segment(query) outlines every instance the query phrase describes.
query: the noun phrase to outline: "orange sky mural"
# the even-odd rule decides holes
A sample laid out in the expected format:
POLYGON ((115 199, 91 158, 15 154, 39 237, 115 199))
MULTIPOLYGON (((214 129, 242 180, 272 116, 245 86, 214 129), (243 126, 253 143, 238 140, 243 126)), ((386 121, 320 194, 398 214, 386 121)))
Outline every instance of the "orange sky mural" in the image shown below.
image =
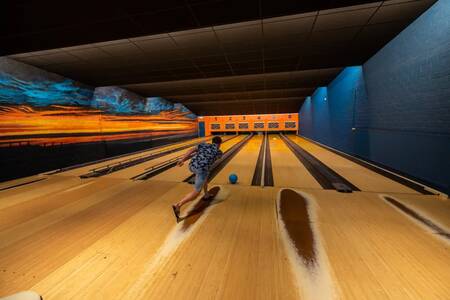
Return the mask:
POLYGON ((147 98, 116 86, 99 87, 94 88, 64 77, 6 58, 0 58, 0 147, 33 146, 51 146, 51 145, 117 141, 129 142, 138 141, 146 141, 154 137, 187 134, 191 135, 196 133, 197 125, 196 116, 180 103, 173 103, 161 97, 153 97, 147 98))
POLYGON ((157 115, 120 115, 106 114, 100 110, 91 108, 55 105, 43 108, 38 108, 25 105, 15 106, 0 106, 0 147, 22 144, 31 145, 44 145, 88 142, 136 139, 169 134, 176 134, 191 133, 196 130, 196 121, 186 117, 186 113, 176 111, 164 111, 157 115))
POLYGON ((59 75, 4 57, 0 57, 0 162, 3 170, 0 174, 0 181, 7 180, 95 161, 118 155, 139 151, 193 137, 197 134, 197 116, 181 104, 172 102, 157 96, 145 97, 116 86, 93 87, 59 75))

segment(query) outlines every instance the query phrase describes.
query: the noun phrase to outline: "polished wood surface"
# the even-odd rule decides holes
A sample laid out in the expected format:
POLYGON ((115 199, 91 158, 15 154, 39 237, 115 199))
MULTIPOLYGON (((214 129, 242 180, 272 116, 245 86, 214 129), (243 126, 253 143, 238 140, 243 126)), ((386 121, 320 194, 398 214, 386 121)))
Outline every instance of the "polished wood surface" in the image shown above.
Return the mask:
MULTIPOLYGON (((420 195, 397 187, 383 178, 370 181, 366 191, 347 194, 312 186, 301 186, 295 182, 307 182, 308 173, 301 173, 303 166, 282 145, 280 139, 270 139, 275 187, 252 187, 251 182, 262 139, 257 135, 238 153, 216 177, 221 189, 215 200, 194 219, 176 224, 171 205, 193 189, 191 185, 175 180, 161 180, 131 181, 128 176, 140 170, 135 169, 120 177, 107 176, 82 180, 76 176, 52 175, 41 181, 0 192, 0 297, 24 290, 33 290, 48 299, 331 299, 325 290, 335 291, 335 299, 447 299, 450 294, 450 243, 422 226, 382 199, 379 195, 388 195, 448 230, 450 217, 450 201, 441 197, 420 195), (277 210, 280 185, 300 193, 307 201, 310 221, 313 226, 314 240, 320 241, 317 259, 321 267, 310 274, 299 272, 300 265, 291 254, 296 252, 282 233, 277 210), (229 172, 236 172, 241 180, 237 185, 227 185, 229 172), (321 281, 317 274, 331 279, 321 281)), ((356 164, 350 168, 357 174, 373 175, 356 164)), ((173 168, 171 176, 185 176, 187 171, 182 168, 173 168)), ((337 172, 342 170, 331 161, 322 160, 337 172)), ((182 208, 182 213, 188 213, 195 203, 182 208)), ((295 212, 288 217, 297 218, 295 212)), ((315 155, 314 149, 307 148, 315 155)))
MULTIPOLYGON (((278 236, 273 201, 275 190, 236 186, 228 186, 220 188, 222 195, 218 194, 219 201, 209 207, 200 223, 189 236, 164 259, 157 265, 154 272, 144 273, 123 299, 174 299, 178 298, 195 299, 296 299, 296 290, 290 278, 290 271, 278 236)), ((171 238, 166 243, 172 243, 171 238)))
MULTIPOLYGON (((380 199, 376 193, 357 192, 349 194, 344 194, 333 191, 325 191, 311 190, 307 192, 312 195, 319 207, 318 220, 325 249, 331 267, 330 271, 338 288, 340 298, 361 299, 447 299, 450 294, 450 287, 449 283, 450 275, 450 244, 443 242, 413 222, 409 218, 380 199)), ((426 196, 420 196, 423 202, 428 201, 426 196)))
POLYGON ((294 187, 313 188, 322 189, 321 185, 316 180, 292 152, 278 135, 269 135, 270 147, 274 181, 274 186, 281 187, 294 187))
POLYGON ((252 180, 261 144, 263 140, 263 135, 254 135, 247 143, 227 164, 216 176, 211 182, 213 184, 227 184, 229 181, 229 175, 234 173, 238 176, 238 180, 237 185, 251 185, 252 180))

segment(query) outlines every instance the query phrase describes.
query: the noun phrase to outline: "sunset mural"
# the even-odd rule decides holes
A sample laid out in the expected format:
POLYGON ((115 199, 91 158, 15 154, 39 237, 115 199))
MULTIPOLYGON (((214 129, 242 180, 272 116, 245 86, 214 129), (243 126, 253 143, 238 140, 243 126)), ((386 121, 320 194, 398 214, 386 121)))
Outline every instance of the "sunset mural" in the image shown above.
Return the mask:
POLYGON ((138 139, 171 134, 189 134, 196 130, 196 123, 191 119, 185 116, 187 114, 178 111, 162 112, 157 115, 122 115, 106 114, 98 109, 55 105, 43 108, 39 108, 23 105, 18 106, 0 106, 0 147, 7 147, 23 145, 32 145, 49 146, 59 144, 122 140, 138 139))
POLYGON ((0 63, 0 147, 35 146, 48 146, 73 143, 84 143, 104 141, 126 141, 144 139, 160 136, 178 134, 191 134, 196 132, 196 116, 182 105, 172 103, 161 97, 145 98, 118 87, 101 87, 94 89, 71 80, 10 60, 3 59, 0 63))

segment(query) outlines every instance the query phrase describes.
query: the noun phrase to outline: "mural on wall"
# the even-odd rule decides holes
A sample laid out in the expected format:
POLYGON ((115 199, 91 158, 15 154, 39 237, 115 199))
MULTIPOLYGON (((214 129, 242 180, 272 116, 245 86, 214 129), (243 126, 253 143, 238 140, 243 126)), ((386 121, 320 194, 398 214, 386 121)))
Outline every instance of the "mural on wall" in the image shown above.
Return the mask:
POLYGON ((100 87, 95 90, 92 102, 92 106, 102 112, 101 119, 101 128, 106 140, 115 140, 148 138, 152 136, 160 136, 178 134, 191 134, 196 132, 197 124, 195 115, 176 106, 164 99, 159 97, 145 98, 126 90, 116 87, 100 87))
POLYGON ((147 99, 126 90, 116 87, 101 87, 95 89, 74 81, 7 58, 0 58, 0 147, 6 147, 32 145, 43 146, 97 142, 102 141, 130 141, 157 136, 180 134, 191 134, 196 132, 196 116, 183 106, 173 104, 164 99, 156 97, 147 99))
POLYGON ((194 114, 183 105, 184 104, 179 103, 175 103, 174 106, 174 108, 175 110, 180 112, 185 116, 191 119, 194 119, 198 117, 194 114))

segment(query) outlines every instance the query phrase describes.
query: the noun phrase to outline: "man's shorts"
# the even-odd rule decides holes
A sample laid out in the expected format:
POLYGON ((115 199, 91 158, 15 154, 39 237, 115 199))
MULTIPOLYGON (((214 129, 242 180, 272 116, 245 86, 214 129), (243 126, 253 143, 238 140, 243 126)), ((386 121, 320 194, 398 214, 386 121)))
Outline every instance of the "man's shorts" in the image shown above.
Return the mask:
POLYGON ((199 192, 202 190, 203 186, 207 180, 208 176, 208 172, 200 172, 192 168, 190 168, 190 171, 195 174, 195 182, 194 187, 197 192, 199 192))

